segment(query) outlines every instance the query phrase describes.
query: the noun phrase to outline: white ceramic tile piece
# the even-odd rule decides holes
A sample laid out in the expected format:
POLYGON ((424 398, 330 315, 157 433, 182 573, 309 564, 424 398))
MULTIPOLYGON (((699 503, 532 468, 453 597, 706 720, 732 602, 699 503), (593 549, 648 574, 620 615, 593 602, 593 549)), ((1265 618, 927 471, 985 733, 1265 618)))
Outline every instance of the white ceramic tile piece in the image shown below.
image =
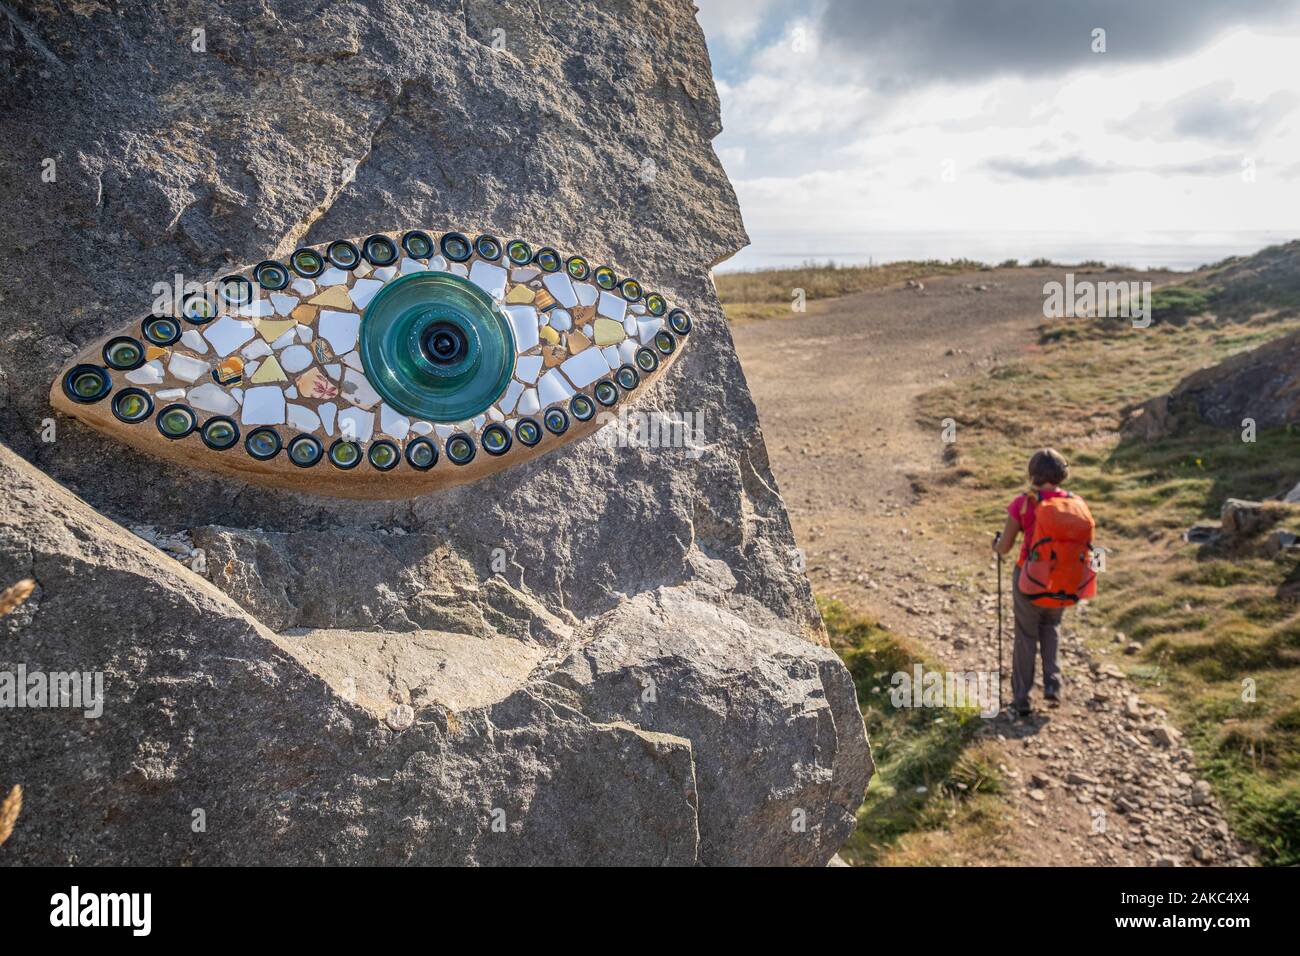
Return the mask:
POLYGON ((608 346, 600 350, 602 355, 611 370, 615 370, 622 364, 622 360, 619 354, 616 346, 608 346))
POLYGON ((337 405, 331 401, 317 406, 317 412, 320 418, 322 425, 322 429, 327 436, 332 436, 334 432, 335 419, 337 414, 337 405))
POLYGON ((287 330, 274 340, 271 344, 272 350, 279 350, 297 342, 296 326, 287 330))
POLYGON ((505 417, 497 407, 494 406, 489 408, 487 413, 489 418, 494 422, 503 422, 505 417))
POLYGON ((540 275, 540 270, 535 267, 526 266, 524 267, 512 267, 510 271, 510 276, 513 281, 519 283, 526 283, 540 275))
POLYGON ((626 302, 621 296, 601 290, 598 298, 597 309, 598 314, 620 322, 624 320, 626 309, 626 302))
POLYGON ((331 363, 324 366, 327 375, 337 381, 340 377, 342 369, 341 365, 337 363, 331 363))
POLYGON ((459 276, 464 277, 468 277, 468 268, 462 263, 451 263, 448 267, 446 271, 459 276))
POLYGON ((646 308, 642 303, 639 302, 635 303, 630 303, 627 308, 630 312, 639 316, 646 314, 646 308))
POLYGON ((312 329, 308 326, 299 324, 296 329, 298 336, 300 342, 309 343, 313 340, 314 336, 312 329))
POLYGON ((447 271, 448 261, 442 255, 433 255, 428 262, 428 269, 431 271, 447 271))
POLYGON ((358 263, 352 270, 353 278, 362 278, 371 274, 372 267, 368 261, 361 259, 358 263))
POLYGON ((304 345, 295 344, 285 348, 278 358, 281 366, 286 373, 294 374, 304 371, 313 363, 314 357, 312 351, 304 345))
POLYGON ((277 292, 270 293, 270 300, 276 313, 281 316, 288 316, 299 303, 298 297, 277 292))
POLYGON ((515 405, 524 389, 524 385, 518 381, 512 380, 507 387, 500 400, 499 405, 506 413, 510 413, 515 407, 515 405))
POLYGON ((523 305, 510 305, 504 307, 513 329, 517 350, 522 353, 538 345, 538 321, 537 310, 531 306, 523 305))
POLYGON ((535 382, 541 370, 543 362, 542 356, 520 356, 517 360, 515 371, 515 376, 525 382, 531 383, 535 382))
POLYGON ((180 340, 183 345, 195 352, 199 354, 205 354, 209 348, 207 342, 203 337, 200 331, 192 328, 185 331, 182 335, 180 340))
POLYGON ((212 382, 208 382, 190 390, 187 397, 189 404, 198 409, 223 415, 230 415, 237 411, 239 406, 233 397, 226 390, 212 382))
POLYGON ((129 382, 136 385, 152 385, 161 383, 165 375, 165 371, 161 360, 154 360, 126 373, 124 377, 129 382))
POLYGON ((242 350, 242 355, 247 359, 256 359, 272 353, 271 346, 259 337, 253 342, 242 350))
POLYGON ((370 408, 379 401, 380 397, 363 374, 353 369, 348 369, 345 373, 341 392, 348 401, 363 408, 370 408))
POLYGON ((337 355, 343 355, 353 350, 356 346, 360 320, 360 316, 354 313, 341 312, 329 310, 322 310, 318 320, 318 333, 327 340, 337 355))
POLYGON ((317 288, 316 283, 312 280, 307 278, 299 277, 292 282, 290 287, 301 296, 305 298, 315 295, 317 288))
POLYGON ((243 425, 274 425, 285 424, 285 402, 283 390, 276 384, 249 388, 245 392, 241 420, 243 425))
POLYGON ((301 432, 310 433, 316 431, 321 427, 321 420, 315 412, 304 406, 290 403, 286 405, 287 423, 301 432))
POLYGON ((663 328, 665 321, 661 318, 651 317, 647 316, 638 319, 638 332, 640 340, 643 345, 650 345, 653 341, 655 334, 663 328))
POLYGON ((213 347, 218 355, 224 357, 231 354, 250 340, 256 333, 253 323, 228 316, 223 316, 207 326, 203 330, 204 337, 213 347))
POLYGON ((617 346, 618 351, 621 358, 624 363, 635 365, 635 358, 637 347, 635 342, 631 340, 626 340, 617 346))
POLYGON ((504 298, 507 276, 506 270, 500 266, 482 260, 478 260, 473 263, 468 276, 469 280, 478 286, 495 299, 504 298))
MULTIPOLYGON (((399 263, 399 268, 400 274, 404 275, 422 271, 427 271, 428 266, 416 260, 404 256, 399 263)), ((353 297, 355 302, 355 294, 353 297)))
POLYGON ((375 416, 374 412, 355 407, 339 411, 337 415, 337 426, 341 436, 346 440, 353 441, 363 444, 370 442, 373 433, 375 416))
POLYGON ((346 283, 348 278, 349 273, 336 267, 330 266, 325 269, 320 276, 317 277, 316 282, 323 287, 327 287, 346 283))
POLYGON ((173 352, 168 367, 168 371, 173 377, 186 382, 194 382, 204 375, 210 367, 208 363, 199 359, 173 352))
POLYGON ((186 393, 184 389, 180 388, 174 388, 170 389, 165 389, 157 391, 154 396, 158 401, 169 402, 184 398, 186 393))
POLYGON ((623 321, 624 332, 628 335, 634 337, 638 334, 638 327, 636 318, 628 314, 623 321))
POLYGON ((579 388, 587 387, 608 372, 607 364, 602 355, 597 350, 589 348, 571 357, 561 364, 560 368, 568 379, 579 388))
POLYGON ((439 438, 444 440, 448 438, 458 430, 456 426, 444 424, 435 424, 435 430, 439 438))
POLYGON ((385 266, 387 267, 376 268, 373 274, 373 278, 383 282, 389 281, 397 275, 397 269, 393 266, 385 266))
POLYGON ((252 360, 247 360, 245 363, 242 374, 245 380, 250 380, 255 373, 260 364, 260 360, 254 359, 252 360))
POLYGON ((411 423, 411 431, 420 436, 426 436, 433 432, 434 426, 429 422, 421 420, 416 420, 411 423))
POLYGON ((267 317, 274 314, 274 309, 269 299, 255 299, 254 301, 241 307, 237 310, 240 317, 255 318, 267 317))
POLYGON ((350 291, 350 296, 354 304, 360 309, 364 309, 383 286, 383 282, 376 279, 358 279, 350 291))
POLYGON ((383 433, 399 441, 405 439, 410 429, 410 419, 391 408, 385 403, 380 405, 380 426, 383 433))
POLYGON ((579 306, 589 306, 595 304, 601 291, 597 286, 584 282, 577 282, 573 284, 579 306))
POLYGON ((559 303, 563 308, 572 308, 578 305, 579 301, 571 280, 569 276, 561 271, 545 275, 542 281, 547 290, 559 303))
POLYGON ((244 389, 237 387, 235 387, 230 390, 231 395, 235 398, 236 402, 242 405, 244 394, 244 389))
POLYGON ((291 399, 297 399, 299 395, 296 385, 291 385, 285 389, 286 398, 291 399))
POLYGON ((343 355, 343 361, 345 365, 359 372, 364 373, 364 366, 358 349, 343 355))
POLYGON ((566 332, 571 330, 573 326, 572 318, 569 312, 561 308, 557 308, 550 311, 549 316, 549 323, 551 327, 561 332, 566 332))
POLYGON ((522 394, 517 404, 516 411, 522 415, 530 415, 540 411, 540 403, 537 389, 531 388, 527 388, 522 394))
POLYGON ((551 368, 541 377, 538 388, 541 405, 546 406, 565 401, 573 395, 575 391, 560 373, 559 368, 551 368))

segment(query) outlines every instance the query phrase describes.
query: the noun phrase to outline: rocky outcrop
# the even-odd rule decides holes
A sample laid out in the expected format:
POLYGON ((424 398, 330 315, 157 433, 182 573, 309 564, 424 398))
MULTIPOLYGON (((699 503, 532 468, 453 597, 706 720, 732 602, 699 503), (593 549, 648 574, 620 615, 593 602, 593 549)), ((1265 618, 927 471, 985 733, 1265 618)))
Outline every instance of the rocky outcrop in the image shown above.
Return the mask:
POLYGON ((872 767, 850 679, 826 648, 739 364, 707 270, 746 242, 733 193, 709 144, 720 128, 705 46, 690 3, 575 4, 562 15, 519 2, 455 2, 420 9, 339 3, 320 11, 252 0, 225 4, 0 6, 0 133, 0 236, 10 251, 0 293, 0 439, 27 462, 4 452, 3 481, 14 490, 0 514, 0 584, 32 576, 38 591, 1 625, 0 667, 103 673, 104 716, 90 721, 64 709, 0 709, 0 785, 24 784, 23 821, 4 849, 17 862, 289 862, 826 863, 847 834, 872 767), (455 491, 405 501, 361 504, 245 485, 158 462, 53 414, 45 402, 50 379, 79 346, 149 308, 158 280, 208 277, 304 243, 419 226, 530 235, 642 273, 694 309, 690 346, 639 407, 701 415, 703 448, 627 447, 587 440, 455 491), (184 542, 183 566, 124 529, 148 525, 155 541, 184 542))

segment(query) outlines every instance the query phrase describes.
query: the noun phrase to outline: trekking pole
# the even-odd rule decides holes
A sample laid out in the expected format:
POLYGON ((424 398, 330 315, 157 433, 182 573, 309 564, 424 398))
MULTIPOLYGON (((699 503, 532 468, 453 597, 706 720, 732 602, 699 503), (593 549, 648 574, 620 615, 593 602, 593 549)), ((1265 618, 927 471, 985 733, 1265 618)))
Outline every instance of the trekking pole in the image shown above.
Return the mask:
MULTIPOLYGON (((1003 582, 1003 555, 1000 549, 997 553, 997 621, 998 643, 998 694, 999 714, 1002 710, 1002 657, 1003 635, 1003 602, 1002 598, 1003 582)), ((1001 532, 996 532, 994 541, 995 548, 1000 542, 1001 532)))

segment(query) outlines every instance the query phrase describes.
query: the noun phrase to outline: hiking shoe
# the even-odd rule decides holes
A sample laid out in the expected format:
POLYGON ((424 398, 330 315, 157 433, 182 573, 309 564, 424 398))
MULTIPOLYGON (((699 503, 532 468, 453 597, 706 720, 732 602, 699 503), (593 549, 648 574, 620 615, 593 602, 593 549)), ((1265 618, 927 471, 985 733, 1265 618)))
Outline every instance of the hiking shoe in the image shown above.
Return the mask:
POLYGON ((1048 703, 1050 705, 1054 707, 1059 705, 1061 701, 1061 697, 1059 689, 1044 693, 1044 698, 1048 703))
POLYGON ((1029 718, 1033 713, 1032 705, 1026 704, 1024 705, 1013 705, 1013 713, 1018 717, 1022 719, 1029 718))

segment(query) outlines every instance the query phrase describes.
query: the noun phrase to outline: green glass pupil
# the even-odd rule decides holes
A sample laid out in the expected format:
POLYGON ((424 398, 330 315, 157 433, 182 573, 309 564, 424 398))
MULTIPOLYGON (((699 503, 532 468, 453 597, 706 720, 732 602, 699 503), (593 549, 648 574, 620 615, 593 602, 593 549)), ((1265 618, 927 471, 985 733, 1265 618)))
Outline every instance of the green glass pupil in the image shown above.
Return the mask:
POLYGON ((143 398, 138 395, 132 394, 124 397, 119 403, 119 410, 122 415, 128 418, 135 418, 140 416, 144 411, 146 406, 143 398))
POLYGON ((182 432, 189 428, 190 422, 189 416, 181 410, 173 410, 164 415, 162 423, 164 429, 168 432, 174 434, 182 432))
POLYGON ((217 444, 224 444, 230 442, 234 436, 234 430, 227 422, 217 422, 206 427, 205 433, 210 442, 217 444))
POLYGON ((527 244, 516 240, 509 244, 507 253, 510 259, 517 264, 525 264, 531 259, 531 251, 527 244))
POLYGON ((334 447, 331 452, 332 459, 340 464, 349 465, 359 459, 359 450, 358 446, 352 443, 342 443, 334 447))
POLYGON ((432 462, 433 456, 433 448, 429 445, 424 443, 420 443, 412 447, 411 454, 411 458, 414 464, 421 467, 427 466, 432 462))
POLYGON ((387 467, 395 462, 395 452, 391 446, 385 445, 376 445, 371 448, 370 457, 373 463, 380 467, 387 467))
POLYGON ((453 458, 459 459, 463 459, 467 457, 470 451, 470 447, 466 439, 453 439, 449 447, 449 452, 453 458))

